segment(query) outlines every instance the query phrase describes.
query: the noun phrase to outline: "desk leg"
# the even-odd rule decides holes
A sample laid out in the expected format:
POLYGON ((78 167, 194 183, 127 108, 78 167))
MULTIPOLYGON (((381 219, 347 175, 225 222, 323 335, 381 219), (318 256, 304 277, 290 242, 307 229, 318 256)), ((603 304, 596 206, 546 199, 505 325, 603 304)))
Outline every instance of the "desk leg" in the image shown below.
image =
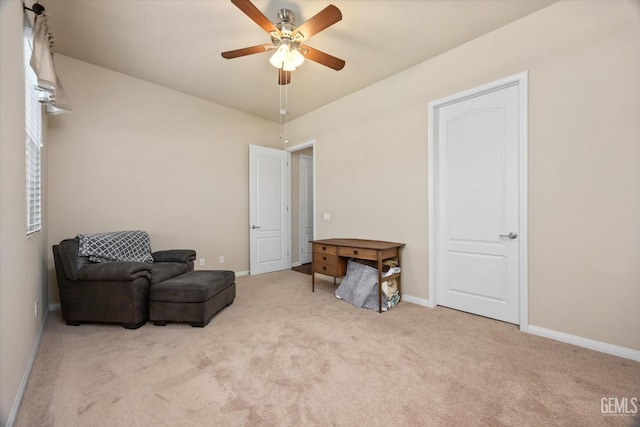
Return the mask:
POLYGON ((378 287, 379 313, 382 313, 382 252, 378 250, 377 256, 378 260, 378 287))
MULTIPOLYGON (((398 295, 399 297, 398 302, 402 301, 402 290, 401 283, 402 271, 401 274, 397 277, 398 295)), ((397 259, 398 265, 401 269, 402 268, 401 257, 401 250, 399 247, 397 250, 397 259)))
POLYGON ((315 292, 315 271, 313 261, 312 262, 312 275, 311 273, 312 279, 312 292, 315 292))

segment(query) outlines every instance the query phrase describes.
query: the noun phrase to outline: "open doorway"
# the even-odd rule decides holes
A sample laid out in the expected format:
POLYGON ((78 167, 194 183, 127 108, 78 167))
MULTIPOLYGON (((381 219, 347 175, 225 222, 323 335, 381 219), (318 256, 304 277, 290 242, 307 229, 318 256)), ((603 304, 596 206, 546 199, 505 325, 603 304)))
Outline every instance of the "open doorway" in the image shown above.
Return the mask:
POLYGON ((291 266, 301 272, 311 271, 311 245, 309 241, 314 239, 315 235, 315 172, 314 140, 309 142, 290 147, 285 150, 291 153, 291 212, 290 229, 291 266))

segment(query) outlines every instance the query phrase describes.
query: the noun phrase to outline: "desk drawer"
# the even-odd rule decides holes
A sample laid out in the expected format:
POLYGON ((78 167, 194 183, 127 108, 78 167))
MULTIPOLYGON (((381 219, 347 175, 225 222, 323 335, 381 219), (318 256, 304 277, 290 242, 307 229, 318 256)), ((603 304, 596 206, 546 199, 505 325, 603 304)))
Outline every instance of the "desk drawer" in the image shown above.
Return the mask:
POLYGON ((313 245, 313 253, 321 253, 325 254, 336 255, 337 253, 337 247, 332 245, 326 245, 315 243, 313 245))
POLYGON ((372 260, 377 260, 377 251, 374 249, 368 249, 348 247, 338 247, 338 255, 342 257, 354 258, 372 260))
POLYGON ((314 272, 325 274, 336 277, 340 277, 344 275, 345 266, 345 262, 336 255, 332 255, 319 253, 313 253, 313 264, 314 272))

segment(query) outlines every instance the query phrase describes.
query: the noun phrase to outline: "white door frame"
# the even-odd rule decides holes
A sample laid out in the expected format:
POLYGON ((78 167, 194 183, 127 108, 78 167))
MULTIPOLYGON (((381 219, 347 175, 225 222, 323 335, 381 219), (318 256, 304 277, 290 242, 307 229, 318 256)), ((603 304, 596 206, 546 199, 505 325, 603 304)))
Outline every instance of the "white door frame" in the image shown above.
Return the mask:
MULTIPOLYGON (((300 263, 302 264, 302 250, 307 244, 306 233, 305 235, 306 228, 302 219, 303 213, 307 215, 308 207, 305 200, 304 205, 302 196, 307 193, 305 187, 306 179, 304 183, 301 178, 302 176, 299 172, 299 189, 298 187, 299 195, 299 205, 307 207, 304 212, 298 209, 298 214, 299 218, 298 225, 298 242, 300 251, 298 255, 300 263)), ((313 182, 313 156, 299 155, 299 164, 302 165, 302 159, 311 160, 312 174, 312 199, 311 203, 313 204, 313 193, 315 189, 313 182)), ((312 211, 312 227, 314 227, 314 221, 315 221, 314 211, 312 211)), ((313 228, 312 239, 314 236, 315 228, 313 228)), ((311 259, 312 254, 309 254, 309 259, 311 259)))
MULTIPOLYGON (((316 225, 316 180, 316 159, 315 140, 312 140, 302 143, 286 148, 285 151, 290 152, 294 152, 302 150, 311 147, 313 148, 313 174, 312 178, 313 182, 313 239, 316 239, 316 234, 317 230, 316 225)), ((291 238, 292 234, 290 231, 289 236, 289 253, 292 253, 292 242, 291 238)), ((291 228, 291 208, 289 211, 289 225, 291 228)), ((289 199, 289 206, 291 206, 291 196, 289 199)), ((291 268, 291 260, 290 264, 289 268, 291 268)), ((290 188, 290 182, 289 185, 290 188)))
POLYGON ((437 226, 436 212, 437 164, 438 154, 436 140, 438 136, 435 126, 437 119, 437 111, 440 107, 469 98, 479 96, 509 86, 518 85, 519 107, 519 225, 519 236, 517 241, 519 246, 519 325, 521 331, 528 332, 528 240, 527 197, 528 131, 528 71, 520 73, 455 94, 429 103, 428 112, 429 137, 428 144, 428 193, 429 271, 428 275, 429 285, 429 294, 428 307, 435 307, 437 303, 436 285, 437 247, 436 234, 437 226))

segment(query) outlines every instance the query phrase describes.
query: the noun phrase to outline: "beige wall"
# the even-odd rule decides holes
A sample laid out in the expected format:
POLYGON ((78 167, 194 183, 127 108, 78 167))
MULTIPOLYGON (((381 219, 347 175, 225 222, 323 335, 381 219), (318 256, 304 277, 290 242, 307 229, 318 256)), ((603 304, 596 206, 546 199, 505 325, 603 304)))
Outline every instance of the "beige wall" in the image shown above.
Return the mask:
POLYGON ((296 263, 300 262, 299 226, 300 222, 300 192, 299 188, 300 182, 300 156, 304 155, 309 157, 313 157, 313 146, 305 149, 296 151, 291 153, 291 229, 291 237, 292 263, 296 263))
MULTIPOLYGON (((73 114, 51 118, 49 125, 50 141, 49 242, 53 244, 77 234, 128 229, 143 229, 150 233, 152 249, 193 248, 206 260, 206 269, 221 268, 239 271, 248 271, 248 145, 278 143, 278 124, 64 56, 56 56, 57 69, 72 104, 73 114), (225 256, 225 264, 217 263, 220 256, 225 256)), ((53 275, 53 263, 49 261, 51 301, 58 302, 57 287, 53 275)))
POLYGON ((614 1, 565 1, 551 6, 289 123, 290 140, 295 143, 316 139, 317 237, 358 237, 405 242, 403 288, 407 294, 428 300, 427 148, 428 138, 428 102, 495 80, 529 70, 529 324, 640 351, 640 313, 640 134, 640 2, 618 0, 614 1), (321 221, 322 212, 331 212, 331 221, 321 221))
MULTIPOLYGON (((46 207, 43 216, 45 231, 26 239, 25 147, 23 46, 22 37, 22 3, 16 0, 0 0, 0 200, 0 425, 5 425, 9 418, 32 352, 40 331, 44 318, 43 314, 48 303, 46 287, 46 255, 48 251, 46 241, 46 207), (37 300, 39 308, 38 318, 34 314, 34 305, 37 300)), ((46 203, 46 166, 43 169, 43 190, 46 203)), ((46 165, 46 137, 42 155, 43 163, 46 165)))

